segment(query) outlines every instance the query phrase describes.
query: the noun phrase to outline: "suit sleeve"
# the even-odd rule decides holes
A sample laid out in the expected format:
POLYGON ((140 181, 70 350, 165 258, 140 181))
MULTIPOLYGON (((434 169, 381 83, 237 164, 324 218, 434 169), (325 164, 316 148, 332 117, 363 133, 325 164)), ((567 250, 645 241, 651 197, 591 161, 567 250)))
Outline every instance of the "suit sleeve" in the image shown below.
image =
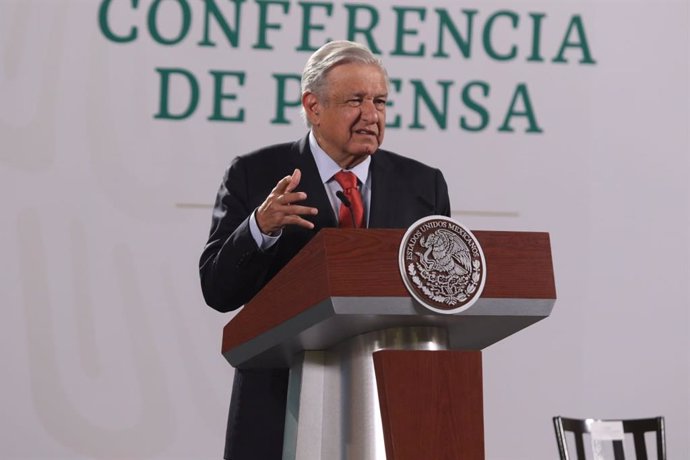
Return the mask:
POLYGON ((447 184, 441 170, 435 169, 436 175, 435 179, 436 189, 436 214, 445 216, 450 217, 451 212, 450 201, 449 197, 447 184))
POLYGON ((266 251, 260 251, 252 237, 249 226, 249 217, 262 198, 264 191, 249 192, 247 173, 240 156, 232 162, 226 173, 220 186, 214 205, 210 234, 201 256, 199 264, 202 293, 207 304, 218 311, 227 312, 238 308, 251 299, 264 285, 276 247, 266 251))

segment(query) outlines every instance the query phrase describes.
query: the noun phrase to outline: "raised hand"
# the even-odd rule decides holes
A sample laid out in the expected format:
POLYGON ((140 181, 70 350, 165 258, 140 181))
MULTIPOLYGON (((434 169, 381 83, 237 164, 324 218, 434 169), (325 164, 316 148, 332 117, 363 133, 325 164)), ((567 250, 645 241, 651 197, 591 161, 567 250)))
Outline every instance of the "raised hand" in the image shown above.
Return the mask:
POLYGON ((287 225, 297 225, 309 229, 314 227, 313 223, 301 217, 305 215, 315 215, 319 212, 317 208, 293 204, 307 199, 306 193, 293 191, 298 187, 301 177, 301 173, 299 169, 295 169, 293 173, 280 180, 262 204, 258 208, 256 214, 256 220, 261 232, 268 235, 272 235, 278 232, 287 225))

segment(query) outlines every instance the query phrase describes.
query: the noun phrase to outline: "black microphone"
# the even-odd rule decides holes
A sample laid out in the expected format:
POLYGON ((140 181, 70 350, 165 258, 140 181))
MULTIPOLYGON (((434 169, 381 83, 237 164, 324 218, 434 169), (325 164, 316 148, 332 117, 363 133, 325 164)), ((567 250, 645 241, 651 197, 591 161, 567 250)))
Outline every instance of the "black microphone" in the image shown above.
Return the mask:
POLYGON ((353 228, 356 228, 356 225, 353 211, 352 210, 352 204, 345 194, 341 190, 337 190, 336 193, 337 198, 341 201, 343 205, 347 207, 349 209, 352 221, 353 228))

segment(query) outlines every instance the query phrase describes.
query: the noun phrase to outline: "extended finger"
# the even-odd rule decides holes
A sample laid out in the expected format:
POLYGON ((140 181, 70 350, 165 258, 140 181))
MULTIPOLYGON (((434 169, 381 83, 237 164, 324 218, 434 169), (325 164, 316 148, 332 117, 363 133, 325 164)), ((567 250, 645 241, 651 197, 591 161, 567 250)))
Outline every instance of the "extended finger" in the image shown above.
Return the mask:
POLYGON ((283 221, 285 225, 294 225, 309 229, 313 229, 314 225, 313 223, 296 215, 289 215, 284 217, 283 221))
POLYGON ((294 173, 290 176, 290 180, 288 185, 285 190, 287 192, 292 192, 299 185, 301 178, 301 172, 300 170, 296 168, 293 172, 294 173))
POLYGON ((292 180, 292 176, 288 175, 287 175, 280 180, 273 189, 272 192, 275 194, 282 194, 288 192, 288 188, 292 180))
POLYGON ((293 193, 286 192, 281 195, 278 200, 282 204, 286 204, 286 205, 298 202, 305 200, 307 196, 305 192, 291 192, 293 193))
POLYGON ((296 215, 315 215, 318 213, 318 209, 314 207, 311 207, 299 205, 287 205, 282 207, 281 211, 287 216, 296 215))

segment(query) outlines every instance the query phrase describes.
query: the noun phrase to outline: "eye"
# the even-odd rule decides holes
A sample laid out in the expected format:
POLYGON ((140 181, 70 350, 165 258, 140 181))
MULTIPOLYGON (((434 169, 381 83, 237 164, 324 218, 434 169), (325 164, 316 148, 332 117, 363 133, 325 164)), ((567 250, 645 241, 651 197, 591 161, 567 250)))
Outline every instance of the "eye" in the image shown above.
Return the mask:
POLYGON ((387 101, 385 101, 387 100, 382 98, 378 98, 374 100, 374 103, 377 110, 381 110, 385 109, 387 101))
POLYGON ((347 104, 352 107, 359 107, 362 103, 362 98, 352 98, 347 101, 347 104))

